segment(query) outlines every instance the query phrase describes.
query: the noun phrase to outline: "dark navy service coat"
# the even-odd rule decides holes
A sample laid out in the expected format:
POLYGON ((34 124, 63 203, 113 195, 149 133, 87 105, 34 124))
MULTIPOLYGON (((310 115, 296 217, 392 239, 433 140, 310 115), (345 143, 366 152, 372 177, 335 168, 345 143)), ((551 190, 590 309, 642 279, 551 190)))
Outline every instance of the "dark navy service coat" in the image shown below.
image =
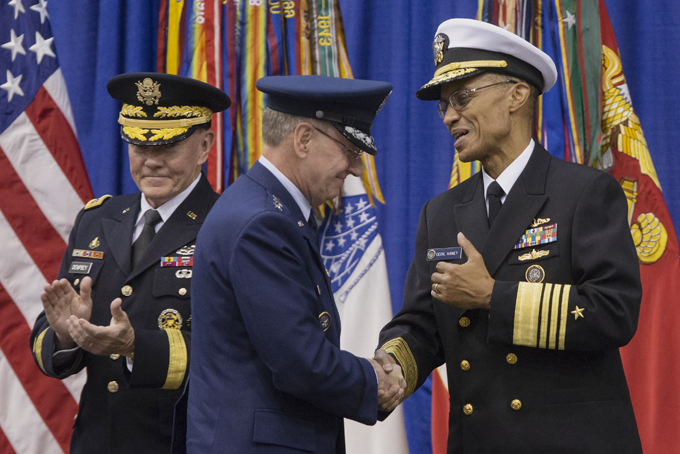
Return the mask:
POLYGON ((125 357, 93 355, 79 348, 64 365, 53 361, 55 333, 50 327, 43 311, 38 318, 31 334, 31 345, 36 363, 46 375, 62 379, 87 368, 87 381, 81 395, 71 443, 71 453, 167 454, 170 450, 174 407, 186 379, 191 353, 191 268, 190 264, 198 231, 209 210, 218 197, 203 175, 195 188, 158 231, 140 263, 132 269, 130 254, 133 230, 140 208, 140 193, 100 199, 98 203, 91 203, 78 214, 61 267, 58 278, 67 278, 78 291, 81 280, 88 275, 93 279, 93 305, 90 323, 108 326, 111 319, 110 304, 117 297, 123 298, 122 308, 128 315, 135 332, 134 364, 130 375, 125 357), (187 266, 162 266, 162 261, 174 261, 187 266))

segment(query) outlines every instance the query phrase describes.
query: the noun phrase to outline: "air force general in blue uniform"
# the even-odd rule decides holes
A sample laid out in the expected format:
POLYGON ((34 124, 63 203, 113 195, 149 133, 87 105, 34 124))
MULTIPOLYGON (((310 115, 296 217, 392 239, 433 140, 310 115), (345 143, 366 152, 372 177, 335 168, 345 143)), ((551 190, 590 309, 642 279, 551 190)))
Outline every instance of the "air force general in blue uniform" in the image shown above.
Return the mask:
POLYGON ((382 82, 338 79, 316 76, 267 77, 258 81, 258 88, 269 95, 263 121, 265 149, 259 161, 224 192, 207 218, 198 237, 192 286, 193 342, 194 346, 188 390, 187 453, 344 453, 343 417, 374 425, 378 412, 376 372, 371 362, 339 349, 340 323, 327 273, 320 257, 312 208, 338 195, 345 176, 361 173, 360 151, 376 154, 369 126, 391 91, 391 85, 382 82))

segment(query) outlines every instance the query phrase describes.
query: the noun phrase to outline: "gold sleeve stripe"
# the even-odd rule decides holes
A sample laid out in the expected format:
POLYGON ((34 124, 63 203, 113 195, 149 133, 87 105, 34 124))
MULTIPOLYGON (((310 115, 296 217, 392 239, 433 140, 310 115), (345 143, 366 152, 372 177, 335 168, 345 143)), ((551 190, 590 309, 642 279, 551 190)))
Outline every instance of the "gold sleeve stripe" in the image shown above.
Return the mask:
POLYGON ((557 315, 559 312, 559 302, 560 296, 562 289, 562 285, 555 285, 555 288, 553 292, 552 299, 550 327, 550 333, 549 338, 550 340, 548 348, 551 349, 556 349, 557 335, 558 319, 557 315))
POLYGON ((40 333, 38 337, 34 340, 33 349, 34 354, 39 367, 44 373, 46 373, 43 362, 42 355, 42 345, 44 337, 49 328, 49 327, 40 333))
POLYGON ((564 351, 565 347, 566 327, 568 312, 568 305, 571 285, 565 285, 562 292, 561 312, 560 317, 559 344, 559 349, 564 351))
POLYGON ((402 337, 391 340, 385 343, 380 348, 388 353, 393 354, 402 367, 402 371, 407 384, 407 388, 405 392, 404 399, 412 394, 415 390, 418 378, 417 364, 408 344, 402 337))
POLYGON ((180 330, 174 329, 165 329, 164 331, 167 333, 169 341, 169 350, 170 356, 167 377, 162 389, 178 389, 182 383, 186 372, 187 364, 187 351, 185 342, 180 330))
POLYGON ((571 285, 554 284, 546 283, 545 284, 520 282, 518 288, 515 309, 513 337, 513 344, 532 347, 564 350, 569 302, 569 296, 571 285))
POLYGON ((541 314, 539 348, 547 348, 548 331, 549 321, 549 317, 550 297, 553 285, 554 284, 545 284, 543 295, 541 314))
POLYGON ((541 299, 543 284, 536 283, 520 282, 518 287, 515 310, 513 337, 513 344, 532 347, 537 347, 538 331, 538 320, 540 311, 541 299))

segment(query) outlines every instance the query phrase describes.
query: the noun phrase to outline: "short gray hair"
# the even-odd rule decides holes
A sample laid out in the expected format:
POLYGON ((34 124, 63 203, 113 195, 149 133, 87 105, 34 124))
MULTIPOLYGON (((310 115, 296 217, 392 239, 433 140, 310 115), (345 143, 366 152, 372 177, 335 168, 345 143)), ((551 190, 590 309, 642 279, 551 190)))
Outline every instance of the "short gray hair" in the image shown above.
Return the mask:
POLYGON ((278 147, 284 139, 294 132, 296 127, 302 122, 306 122, 321 128, 324 122, 316 119, 297 116, 273 110, 269 108, 265 108, 262 118, 262 137, 265 144, 272 147, 278 147))

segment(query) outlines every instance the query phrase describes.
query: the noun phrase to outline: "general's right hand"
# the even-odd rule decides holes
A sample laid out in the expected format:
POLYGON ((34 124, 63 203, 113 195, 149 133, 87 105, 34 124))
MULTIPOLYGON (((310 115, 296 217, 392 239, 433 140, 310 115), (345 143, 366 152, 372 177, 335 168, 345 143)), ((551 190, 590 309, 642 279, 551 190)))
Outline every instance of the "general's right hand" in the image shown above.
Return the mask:
POLYGON ((92 285, 92 279, 86 276, 82 281, 80 288, 81 291, 80 296, 66 278, 56 281, 51 284, 46 284, 41 295, 42 304, 48 321, 50 325, 55 332, 57 338, 55 347, 57 351, 76 347, 77 345, 71 337, 68 330, 67 321, 71 315, 87 320, 90 318, 92 309, 92 301, 91 297, 92 285))

